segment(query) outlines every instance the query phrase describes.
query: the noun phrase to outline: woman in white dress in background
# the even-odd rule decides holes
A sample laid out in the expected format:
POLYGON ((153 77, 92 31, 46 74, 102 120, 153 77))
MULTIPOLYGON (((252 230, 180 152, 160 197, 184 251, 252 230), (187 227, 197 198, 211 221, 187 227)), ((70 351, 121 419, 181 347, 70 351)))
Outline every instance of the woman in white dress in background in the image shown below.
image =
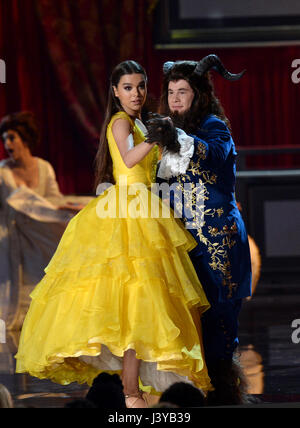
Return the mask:
POLYGON ((62 234, 68 222, 75 212, 82 208, 82 204, 73 205, 68 203, 59 189, 54 170, 49 162, 33 155, 39 142, 39 131, 33 114, 28 112, 19 112, 4 117, 0 123, 0 135, 9 157, 0 162, 0 319, 5 321, 7 330, 20 330, 31 300, 29 294, 44 274, 44 269, 55 251, 62 234), (67 211, 59 208, 71 209, 67 211))

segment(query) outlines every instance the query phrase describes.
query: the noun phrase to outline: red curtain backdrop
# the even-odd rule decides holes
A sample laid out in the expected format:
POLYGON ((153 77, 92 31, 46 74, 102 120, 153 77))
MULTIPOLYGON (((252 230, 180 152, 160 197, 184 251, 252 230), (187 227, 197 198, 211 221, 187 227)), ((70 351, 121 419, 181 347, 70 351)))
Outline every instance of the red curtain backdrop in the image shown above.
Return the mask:
POLYGON ((50 58, 55 68, 61 91, 76 122, 91 139, 97 140, 99 129, 99 120, 102 116, 106 103, 106 89, 111 70, 118 62, 133 57, 140 62, 144 62, 147 57, 147 42, 149 41, 147 11, 148 2, 136 0, 121 1, 117 0, 88 1, 84 0, 69 1, 37 0, 37 6, 40 20, 50 58))
MULTIPOLYGON (((106 102, 109 75, 113 67, 122 60, 133 59, 141 63, 148 72, 150 93, 159 99, 162 76, 162 65, 166 60, 187 59, 200 59, 212 50, 155 50, 152 41, 153 24, 152 13, 156 0, 0 0, 0 58, 6 61, 7 84, 0 84, 0 116, 19 110, 32 110, 36 115, 41 126, 42 140, 38 155, 50 161, 55 168, 61 189, 65 193, 91 193, 93 184, 93 163, 106 102)), ((229 70, 236 73, 246 68, 247 72, 241 81, 230 83, 213 73, 217 95, 221 100, 231 124, 237 146, 279 146, 300 144, 298 133, 298 120, 300 109, 300 85, 292 82, 292 61, 300 56, 300 48, 296 46, 277 46, 279 47, 214 49, 229 70)), ((267 157, 258 157, 249 162, 250 167, 266 168, 299 166, 299 156, 286 155, 267 157)), ((6 156, 1 145, 0 158, 6 156)))
MULTIPOLYGON (((260 146, 276 147, 283 146, 300 145, 300 136, 298 128, 298 123, 300 116, 300 83, 294 84, 291 77, 294 70, 291 65, 294 59, 300 57, 300 46, 279 46, 273 47, 233 48, 206 50, 162 50, 156 52, 156 65, 155 69, 156 75, 152 76, 155 82, 161 78, 162 65, 164 61, 186 59, 197 60, 210 53, 217 53, 228 70, 237 73, 246 69, 246 73, 241 80, 234 82, 228 82, 212 70, 212 74, 217 95, 220 99, 231 124, 234 137, 237 146, 246 146, 254 148, 260 146)), ((260 169, 267 168, 285 168, 300 167, 300 155, 282 154, 280 155, 250 157, 246 166, 260 169)))
MULTIPOLYGON (((61 189, 65 193, 91 193, 93 186, 93 164, 106 103, 109 76, 113 67, 124 59, 135 59, 147 68, 152 56, 151 21, 151 10, 156 1, 128 0, 124 1, 114 0, 0 0, 0 58, 5 60, 7 69, 7 83, 0 86, 0 117, 8 113, 23 110, 30 110, 35 113, 41 126, 42 142, 38 155, 50 161, 55 169, 61 189)), ((0 157, 5 156, 2 145, 0 157)))

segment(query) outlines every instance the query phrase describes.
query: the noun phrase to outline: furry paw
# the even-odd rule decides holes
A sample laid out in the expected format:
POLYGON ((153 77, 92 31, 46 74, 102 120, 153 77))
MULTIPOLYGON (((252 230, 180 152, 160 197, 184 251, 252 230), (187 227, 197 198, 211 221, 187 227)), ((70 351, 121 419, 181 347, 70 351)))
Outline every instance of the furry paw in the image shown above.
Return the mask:
POLYGON ((151 143, 155 142, 162 148, 164 148, 170 152, 177 153, 180 151, 180 145, 177 139, 177 132, 175 127, 171 119, 157 114, 153 114, 146 124, 148 132, 146 142, 151 143))

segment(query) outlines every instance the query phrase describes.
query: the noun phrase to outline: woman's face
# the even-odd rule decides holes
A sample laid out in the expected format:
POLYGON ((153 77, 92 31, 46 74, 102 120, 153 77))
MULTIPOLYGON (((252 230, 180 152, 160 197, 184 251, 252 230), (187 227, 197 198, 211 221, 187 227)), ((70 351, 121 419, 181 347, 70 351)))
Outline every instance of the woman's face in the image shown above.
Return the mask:
POLYGON ((119 98, 120 103, 122 106, 125 112, 131 116, 138 116, 140 113, 145 102, 147 94, 147 88, 145 78, 143 74, 136 74, 126 74, 122 76, 117 86, 113 86, 115 96, 119 98))
POLYGON ((177 112, 180 114, 187 112, 191 107, 195 95, 193 90, 189 83, 185 79, 181 79, 177 81, 170 81, 168 88, 168 102, 169 108, 172 113, 177 112))
POLYGON ((24 153, 29 148, 24 143, 17 131, 12 130, 8 130, 2 134, 2 139, 4 143, 4 146, 10 158, 14 160, 21 158, 24 153))

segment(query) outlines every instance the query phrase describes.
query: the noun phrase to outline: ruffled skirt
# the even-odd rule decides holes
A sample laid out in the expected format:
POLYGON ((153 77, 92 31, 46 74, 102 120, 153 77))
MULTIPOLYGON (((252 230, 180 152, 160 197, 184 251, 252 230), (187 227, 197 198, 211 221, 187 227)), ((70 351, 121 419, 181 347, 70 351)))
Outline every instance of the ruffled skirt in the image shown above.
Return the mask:
MULTIPOLYGON (((210 307, 189 257, 188 252, 197 244, 178 219, 174 219, 172 215, 168 218, 132 218, 118 213, 114 218, 106 218, 98 211, 108 194, 108 201, 119 193, 118 186, 113 186, 109 191, 93 200, 71 220, 50 263, 45 270, 45 275, 31 294, 32 301, 23 326, 17 356, 17 373, 27 372, 41 379, 48 378, 57 383, 66 384, 73 382, 92 384, 93 379, 102 371, 121 373, 123 353, 129 349, 135 349, 137 358, 141 360, 140 377, 142 384, 160 392, 176 381, 187 381, 206 391, 211 389, 203 354, 200 318, 201 314, 210 307)), ((145 207, 152 197, 149 192, 140 198, 140 204, 145 207)))

